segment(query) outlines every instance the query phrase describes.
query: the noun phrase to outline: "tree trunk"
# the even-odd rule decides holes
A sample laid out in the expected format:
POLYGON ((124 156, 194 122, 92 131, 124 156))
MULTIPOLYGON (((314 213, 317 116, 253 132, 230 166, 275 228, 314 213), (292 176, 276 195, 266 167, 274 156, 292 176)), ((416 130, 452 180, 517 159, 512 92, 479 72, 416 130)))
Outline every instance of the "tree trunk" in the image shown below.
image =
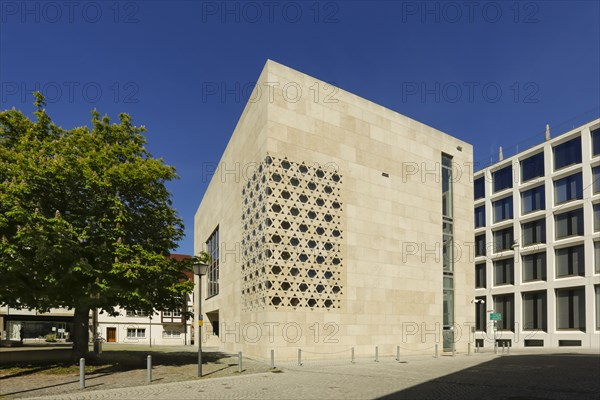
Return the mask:
POLYGON ((86 357, 89 351, 89 316, 90 308, 82 306, 83 307, 76 307, 74 311, 74 319, 72 335, 73 340, 73 344, 71 356, 72 361, 77 362, 82 357, 86 357))

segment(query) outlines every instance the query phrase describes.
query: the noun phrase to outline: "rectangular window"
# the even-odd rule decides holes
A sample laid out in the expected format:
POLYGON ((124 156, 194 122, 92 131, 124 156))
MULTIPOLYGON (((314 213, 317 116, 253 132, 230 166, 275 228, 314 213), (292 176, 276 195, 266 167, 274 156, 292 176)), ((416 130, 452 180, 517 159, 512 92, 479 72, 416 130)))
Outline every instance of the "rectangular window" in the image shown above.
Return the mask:
POLYGON ((164 323, 179 323, 183 321, 181 319, 182 315, 181 310, 169 310, 165 311, 162 311, 162 316, 161 321, 164 323))
POLYGON ((504 220, 513 218, 513 201, 512 196, 493 202, 494 222, 499 222, 504 220))
POLYGON ((486 288, 486 265, 485 263, 475 264, 475 283, 476 283, 475 287, 478 288, 486 288))
POLYGON ((443 268, 445 272, 453 272, 453 262, 454 258, 453 251, 453 223, 446 219, 443 223, 443 268))
POLYGON ((573 247, 563 248, 555 250, 556 270, 556 277, 580 276, 584 275, 584 245, 579 245, 573 247))
POLYGON ((486 255, 486 251, 485 234, 481 234, 483 235, 477 235, 475 238, 475 256, 484 256, 486 255))
POLYGON ((547 331, 547 296, 545 291, 541 292, 533 292, 523 293, 523 330, 538 330, 547 331))
POLYGON ((522 200, 522 213, 525 214, 535 211, 545 209, 545 188, 543 185, 523 192, 521 196, 522 200))
POLYGON ((513 227, 508 228, 493 232, 494 240, 494 251, 497 252, 505 250, 510 250, 512 247, 514 238, 513 233, 513 227))
POLYGON ((600 128, 597 128, 591 132, 592 144, 592 156, 595 156, 600 155, 600 128))
POLYGON ((507 330, 512 331, 514 327, 514 294, 509 294, 507 295, 502 295, 494 296, 494 312, 502 314, 502 319, 496 322, 496 325, 499 330, 507 330))
POLYGON ((545 175, 544 166, 544 153, 542 152, 521 161, 521 174, 522 182, 526 182, 537 177, 541 177, 545 175))
POLYGON ((557 289, 556 292, 557 329, 577 329, 585 332, 586 325, 585 320, 585 289, 581 287, 579 288, 557 289))
POLYGON ((546 255, 545 251, 540 253, 530 254, 522 257, 523 267, 523 281, 526 282, 533 281, 546 280, 546 255))
POLYGON ((600 193, 600 166, 592 168, 592 181, 593 193, 595 194, 600 193))
POLYGON ((164 330, 163 333, 163 338, 180 338, 181 334, 181 332, 177 330, 164 330))
MULTIPOLYGON (((453 242, 453 190, 452 167, 452 157, 442 153, 442 199, 443 247, 442 251, 444 259, 443 262, 443 302, 442 306, 443 320, 443 331, 449 331, 454 323, 454 278, 453 273, 454 269, 453 242)), ((454 343, 444 334, 443 345, 443 350, 451 349, 454 343)))
POLYGON ((600 285, 595 285, 595 310, 596 330, 600 330, 600 285))
POLYGON ((494 270, 494 285, 514 284, 514 261, 511 257, 511 259, 506 259, 493 262, 494 270))
POLYGON ((127 331, 127 338, 145 338, 145 333, 146 329, 144 328, 128 328, 127 331))
POLYGON ((560 214, 555 216, 555 227, 556 239, 559 239, 571 236, 583 235, 584 230, 583 223, 583 208, 575 210, 560 214))
POLYGON ((207 251, 210 257, 209 264, 207 270, 207 280, 208 284, 207 293, 207 297, 211 297, 217 295, 219 292, 219 229, 218 226, 206 242, 207 246, 207 251))
POLYGON ((474 198, 475 200, 480 199, 485 197, 485 184, 484 177, 481 177, 474 180, 474 198))
POLYGON ((503 168, 492 173, 493 187, 493 192, 495 193, 502 190, 512 187, 512 165, 503 168))
POLYGON ((485 297, 477 297, 475 302, 476 330, 479 331, 486 331, 486 310, 485 297))
POLYGON ((545 219, 540 219, 538 220, 522 224, 522 242, 523 246, 532 245, 530 244, 546 243, 546 226, 545 219))
POLYGON ((582 173, 578 173, 558 180, 554 182, 555 194, 555 204, 559 204, 583 198, 582 173))
POLYGON ((555 171, 570 165, 581 163, 582 156, 581 145, 581 137, 577 137, 569 141, 556 146, 555 146, 553 150, 554 154, 554 169, 555 171))
POLYGON ((475 228, 483 227, 486 225, 485 214, 485 205, 481 205, 483 206, 476 207, 475 210, 475 228))
POLYGON ((142 311, 128 310, 126 310, 126 316, 129 317, 146 317, 148 316, 146 312, 142 311))
POLYGON ((443 322, 444 326, 449 326, 453 324, 454 320, 454 309, 453 304, 454 300, 453 281, 453 277, 447 275, 443 277, 443 322))
POLYGON ((600 241, 596 241, 595 243, 594 241, 594 257, 595 269, 595 273, 600 273, 600 241))
POLYGON ((593 205, 594 225, 594 231, 600 231, 600 203, 593 205))

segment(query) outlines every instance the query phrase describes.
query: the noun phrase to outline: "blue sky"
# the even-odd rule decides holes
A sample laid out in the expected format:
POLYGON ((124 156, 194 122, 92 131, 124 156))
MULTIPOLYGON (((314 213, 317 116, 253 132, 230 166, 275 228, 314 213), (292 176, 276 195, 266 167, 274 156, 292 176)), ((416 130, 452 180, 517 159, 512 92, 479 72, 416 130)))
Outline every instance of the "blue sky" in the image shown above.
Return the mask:
POLYGON ((48 110, 59 125, 68 128, 89 123, 89 111, 94 108, 115 118, 119 112, 129 112, 137 123, 147 126, 150 152, 176 167, 181 179, 169 184, 176 206, 186 226, 186 237, 181 243, 178 252, 193 253, 193 216, 209 181, 201 172, 206 165, 217 164, 243 108, 249 92, 235 93, 237 84, 241 89, 255 81, 267 59, 272 59, 337 86, 474 144, 476 162, 483 166, 502 144, 506 155, 540 142, 548 122, 554 135, 600 116, 600 1, 487 1, 457 2, 435 1, 227 1, 0 1, 0 110, 14 106, 32 115, 31 90, 41 89, 49 100, 48 110), (223 98, 206 90, 215 88, 234 91, 223 98))

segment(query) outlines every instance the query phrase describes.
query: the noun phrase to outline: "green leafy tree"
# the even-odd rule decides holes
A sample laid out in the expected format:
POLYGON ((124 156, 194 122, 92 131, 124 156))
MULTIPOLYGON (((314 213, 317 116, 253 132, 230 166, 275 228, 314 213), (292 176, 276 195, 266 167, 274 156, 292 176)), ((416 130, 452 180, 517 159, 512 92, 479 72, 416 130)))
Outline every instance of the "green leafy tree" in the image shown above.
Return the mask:
POLYGON ((171 196, 164 184, 177 177, 174 167, 166 165, 164 160, 153 158, 146 149, 145 128, 133 126, 130 115, 119 114, 119 123, 112 123, 107 116, 101 118, 97 110, 92 112, 91 127, 84 126, 66 130, 54 124, 46 112, 43 95, 36 93, 34 121, 15 109, 0 112, 0 287, 0 304, 43 311, 58 307, 74 308, 73 355, 75 359, 88 352, 90 310, 96 308, 112 315, 117 315, 116 307, 149 312, 156 310, 181 308, 183 295, 193 290, 193 284, 185 278, 183 271, 190 268, 192 260, 178 261, 167 257, 183 234, 183 225, 172 205, 171 196))

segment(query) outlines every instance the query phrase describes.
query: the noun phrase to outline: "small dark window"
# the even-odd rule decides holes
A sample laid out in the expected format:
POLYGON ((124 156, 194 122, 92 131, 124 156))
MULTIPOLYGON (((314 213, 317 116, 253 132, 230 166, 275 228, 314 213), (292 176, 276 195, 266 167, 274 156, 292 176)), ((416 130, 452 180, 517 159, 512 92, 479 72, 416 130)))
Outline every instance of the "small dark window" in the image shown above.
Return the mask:
POLYGON ((579 276, 583 276, 585 271, 584 260, 584 245, 579 245, 573 247, 563 248, 555 250, 555 261, 556 277, 579 276))
POLYGON ((546 243, 546 226, 545 219, 538 220, 522 224, 522 243, 524 246, 533 244, 542 243, 546 243))
POLYGON ((561 204, 570 201, 581 199, 583 198, 583 193, 582 176, 581 172, 558 180, 554 182, 555 192, 555 204, 561 204))
POLYGON ((580 340, 559 340, 559 347, 581 347, 582 345, 582 341, 580 340))
POLYGON ((525 191, 521 194, 522 204, 522 213, 525 214, 539 210, 543 210, 545 207, 545 194, 544 190, 545 188, 543 185, 538 187, 525 191))
POLYGON ((537 177, 541 177, 545 175, 544 170, 544 153, 542 152, 521 161, 521 174, 522 182, 526 182, 537 177))
POLYGON ((485 212, 485 205, 481 205, 483 206, 476 207, 475 210, 475 228, 483 227, 486 225, 485 212))
POLYGON ((595 156, 600 155, 600 128, 597 128, 591 132, 592 144, 592 155, 595 156))
POLYGON ((513 258, 496 261, 494 263, 494 285, 514 284, 514 262, 513 258))
POLYGON ((475 287, 478 288, 486 288, 486 266, 485 262, 480 264, 476 264, 475 267, 475 287))
POLYGON ((544 340, 540 339, 525 339, 524 342, 524 346, 527 347, 543 347, 544 345, 544 340))
POLYGON ((522 256, 523 272, 522 278, 523 282, 546 280, 546 255, 545 251, 540 253, 536 253, 522 256))
POLYGON ((475 237, 475 256, 484 256, 486 255, 486 251, 485 234, 483 234, 475 237))
POLYGON ((493 192, 495 193, 502 190, 512 187, 512 165, 503 168, 492 173, 493 187, 493 192))
POLYGON ((566 167, 570 165, 581 163, 582 156, 581 145, 581 137, 577 137, 567 142, 561 144, 553 148, 554 154, 554 170, 558 170, 562 168, 566 167))
POLYGON ((484 177, 481 177, 474 180, 474 198, 475 200, 486 197, 485 196, 485 184, 484 177))
POLYGON ((560 214, 555 216, 555 227, 556 239, 572 236, 583 235, 584 230, 583 223, 583 208, 575 210, 560 214))
POLYGON ((504 198, 494 202, 492 205, 494 213, 494 222, 498 222, 509 219, 513 219, 513 200, 511 195, 510 197, 504 198))
POLYGON ((494 248, 495 252, 506 250, 510 250, 512 247, 514 238, 513 231, 513 227, 508 228, 493 232, 494 240, 494 248))

